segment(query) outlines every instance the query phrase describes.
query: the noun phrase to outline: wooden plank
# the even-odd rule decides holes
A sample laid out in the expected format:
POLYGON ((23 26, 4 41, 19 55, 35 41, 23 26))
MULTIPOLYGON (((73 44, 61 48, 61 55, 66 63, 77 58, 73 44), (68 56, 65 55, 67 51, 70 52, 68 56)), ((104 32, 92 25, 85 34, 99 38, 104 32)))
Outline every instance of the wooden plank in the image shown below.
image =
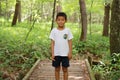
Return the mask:
POLYGON ((30 70, 22 80, 27 80, 28 78, 31 74, 40 61, 40 60, 39 58, 30 70))
POLYGON ((91 80, 95 80, 95 78, 91 69, 90 65, 87 58, 86 60, 85 58, 86 65, 89 73, 90 79, 91 80))

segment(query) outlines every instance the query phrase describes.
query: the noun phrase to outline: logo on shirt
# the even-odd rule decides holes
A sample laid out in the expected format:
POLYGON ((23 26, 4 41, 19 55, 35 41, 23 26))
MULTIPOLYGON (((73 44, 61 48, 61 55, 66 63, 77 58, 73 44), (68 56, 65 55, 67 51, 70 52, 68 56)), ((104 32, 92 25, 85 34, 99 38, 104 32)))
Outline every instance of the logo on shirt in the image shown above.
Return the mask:
POLYGON ((66 34, 64 34, 63 37, 65 39, 67 39, 68 35, 66 34))

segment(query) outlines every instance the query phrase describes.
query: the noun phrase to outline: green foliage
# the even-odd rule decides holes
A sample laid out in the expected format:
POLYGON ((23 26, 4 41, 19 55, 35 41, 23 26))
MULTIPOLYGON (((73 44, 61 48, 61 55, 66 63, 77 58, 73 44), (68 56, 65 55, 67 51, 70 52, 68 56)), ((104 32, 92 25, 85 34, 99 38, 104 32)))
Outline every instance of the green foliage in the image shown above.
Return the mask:
POLYGON ((113 0, 105 0, 103 1, 107 4, 111 4, 113 0))
MULTIPOLYGON (((30 19, 34 20, 32 19, 34 19, 34 15, 38 15, 39 21, 47 21, 45 20, 50 21, 51 19, 52 12, 53 6, 53 4, 54 0, 21 0, 21 6, 22 14, 21 12, 22 16, 22 21, 30 19), (36 12, 39 10, 39 13, 36 12)), ((67 13, 69 18, 72 20, 74 18, 77 22, 78 20, 80 15, 79 0, 60 0, 60 4, 62 8, 62 12, 63 11, 67 13)), ((88 16, 91 11, 92 15, 92 18, 100 18, 100 20, 102 16, 103 18, 104 8, 103 10, 104 6, 104 1, 102 0, 96 0, 98 1, 94 0, 86 0, 87 15, 88 13, 88 16), (93 1, 93 5, 91 8, 92 1, 93 1)), ((4 16, 4 18, 8 19, 10 21, 12 20, 15 7, 15 5, 16 1, 14 0, 5 0, 7 1, 2 0, 1 2, 2 6, 1 7, 2 11, 1 11, 4 16)), ((2 17, 1 15, 0 17, 2 17)))
POLYGON ((120 75, 120 53, 113 53, 109 59, 109 62, 105 63, 104 61, 105 65, 97 65, 93 66, 93 70, 95 74, 98 73, 102 75, 102 79, 100 80, 118 80, 120 77, 119 73, 120 75))
POLYGON ((112 53, 111 57, 112 55, 112 63, 120 63, 120 53, 112 53))
POLYGON ((63 0, 62 3, 63 11, 70 14, 71 15, 76 12, 79 12, 79 0, 74 0, 76 1, 72 0, 63 0), (75 7, 70 7, 73 6, 75 7))
POLYGON ((48 27, 46 30, 45 26, 46 27, 49 25, 47 24, 42 25, 44 24, 36 24, 34 29, 33 30, 30 34, 26 42, 25 43, 25 38, 27 33, 29 30, 31 25, 25 24, 19 24, 14 27, 0 27, 0 45, 1 43, 0 48, 0 71, 4 73, 4 70, 8 72, 9 73, 13 72, 21 74, 21 72, 25 74, 33 65, 37 59, 42 59, 49 58, 50 56, 50 51, 49 44, 50 40, 48 39, 49 29, 48 27))
POLYGON ((97 14, 103 15, 104 5, 104 4, 103 0, 87 0, 86 2, 87 6, 86 4, 88 13, 90 12, 95 13, 99 13, 97 14))
POLYGON ((77 44, 76 45, 76 49, 77 49, 79 53, 83 53, 86 52, 86 51, 96 55, 102 55, 106 53, 106 51, 110 50, 109 49, 109 45, 108 38, 104 37, 101 36, 101 37, 97 35, 90 35, 92 36, 88 36, 88 40, 84 42, 80 42, 77 44))
MULTIPOLYGON (((92 24, 91 27, 92 25, 91 35, 88 30, 87 41, 83 42, 79 41, 79 39, 80 35, 74 35, 75 38, 73 40, 75 41, 73 41, 75 45, 74 49, 78 51, 80 53, 90 52, 92 54, 103 56, 105 55, 103 54, 107 54, 105 53, 109 52, 109 38, 107 37, 100 36, 102 35, 101 30, 102 32, 102 25, 98 24, 92 24)), ((73 30, 73 34, 80 34, 80 31, 78 29, 80 28, 75 28, 75 33, 73 30)), ((77 24, 76 26, 78 26, 77 24)), ((88 28, 89 30, 89 27, 88 28)))
POLYGON ((36 0, 36 2, 54 2, 54 0, 36 0))

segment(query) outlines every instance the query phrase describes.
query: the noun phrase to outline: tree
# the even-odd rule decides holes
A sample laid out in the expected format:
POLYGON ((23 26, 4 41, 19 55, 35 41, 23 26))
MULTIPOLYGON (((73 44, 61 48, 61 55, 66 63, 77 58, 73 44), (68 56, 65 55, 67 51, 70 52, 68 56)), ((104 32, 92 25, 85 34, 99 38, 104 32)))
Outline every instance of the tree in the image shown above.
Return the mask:
POLYGON ((56 0, 54 0, 54 3, 52 16, 52 20, 51 31, 53 29, 54 21, 55 12, 56 0))
POLYGON ((91 1, 90 10, 90 16, 89 20, 90 26, 90 34, 92 34, 91 28, 92 20, 92 14, 91 10, 92 10, 94 0, 93 2, 93 0, 91 1))
POLYGON ((18 22, 21 22, 21 1, 19 1, 19 5, 18 16, 18 22))
POLYGON ((113 53, 120 53, 120 0, 113 0, 112 4, 111 15, 110 29, 110 51, 111 55, 113 53))
POLYGON ((79 0, 80 9, 81 15, 82 27, 81 35, 80 39, 81 41, 85 41, 86 40, 87 32, 87 18, 86 7, 85 0, 79 0))
POLYGON ((62 8, 60 4, 60 0, 58 0, 57 3, 56 7, 56 11, 57 13, 62 11, 62 8))
POLYGON ((109 22, 110 10, 110 3, 105 3, 104 14, 104 21, 103 32, 103 36, 108 36, 109 34, 109 22))
POLYGON ((18 17, 20 22, 21 19, 21 17, 20 19, 21 15, 20 13, 21 11, 21 7, 20 9, 21 5, 21 1, 20 0, 16 0, 15 10, 13 19, 12 24, 12 26, 16 25, 16 24, 18 17))

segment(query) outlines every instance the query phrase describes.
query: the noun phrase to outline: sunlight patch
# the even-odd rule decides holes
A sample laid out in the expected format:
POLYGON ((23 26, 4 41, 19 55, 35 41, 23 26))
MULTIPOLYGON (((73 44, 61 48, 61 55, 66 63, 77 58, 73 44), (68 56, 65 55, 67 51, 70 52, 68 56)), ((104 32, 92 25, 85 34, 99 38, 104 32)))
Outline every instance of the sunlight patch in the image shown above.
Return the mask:
POLYGON ((79 77, 73 76, 69 76, 70 79, 82 79, 84 77, 79 77))

